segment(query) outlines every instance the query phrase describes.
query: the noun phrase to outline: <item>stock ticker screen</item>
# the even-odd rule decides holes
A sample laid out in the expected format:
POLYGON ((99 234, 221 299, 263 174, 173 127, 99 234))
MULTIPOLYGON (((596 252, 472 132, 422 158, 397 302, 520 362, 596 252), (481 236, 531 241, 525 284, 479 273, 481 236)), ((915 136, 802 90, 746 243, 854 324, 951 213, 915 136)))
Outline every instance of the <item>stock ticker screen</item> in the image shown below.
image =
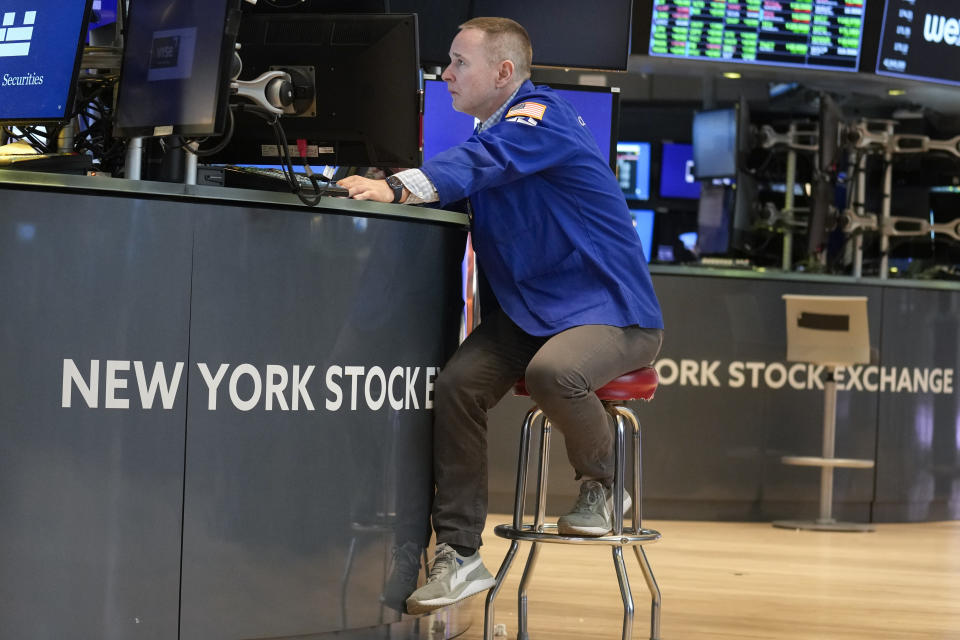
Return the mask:
POLYGON ((880 50, 877 61, 877 73, 955 84, 960 84, 960 4, 955 0, 886 0, 880 50))
POLYGON ((777 0, 654 0, 649 50, 649 55, 694 59, 700 59, 782 66, 820 68, 844 71, 857 71, 860 59, 866 0, 809 0, 799 1, 777 0))

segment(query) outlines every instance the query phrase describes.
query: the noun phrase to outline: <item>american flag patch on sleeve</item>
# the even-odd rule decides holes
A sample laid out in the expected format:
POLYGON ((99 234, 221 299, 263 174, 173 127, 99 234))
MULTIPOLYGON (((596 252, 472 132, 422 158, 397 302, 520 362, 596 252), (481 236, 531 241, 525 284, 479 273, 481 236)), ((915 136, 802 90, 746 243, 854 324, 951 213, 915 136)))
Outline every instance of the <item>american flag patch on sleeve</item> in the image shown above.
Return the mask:
POLYGON ((534 118, 538 120, 542 120, 546 109, 546 106, 542 104, 533 102, 524 102, 513 106, 504 117, 507 118, 523 116, 534 118))

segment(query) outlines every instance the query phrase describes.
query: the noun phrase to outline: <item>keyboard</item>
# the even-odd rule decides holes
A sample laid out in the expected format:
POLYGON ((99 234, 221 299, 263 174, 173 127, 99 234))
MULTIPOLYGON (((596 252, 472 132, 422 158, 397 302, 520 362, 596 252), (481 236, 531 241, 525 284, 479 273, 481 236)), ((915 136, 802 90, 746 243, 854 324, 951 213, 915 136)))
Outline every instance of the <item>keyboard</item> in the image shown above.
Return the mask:
MULTIPOLYGON (((290 187, 283 171, 278 169, 232 166, 219 167, 204 167, 198 171, 198 184, 203 184, 239 188, 290 193, 290 187)), ((335 197, 348 197, 349 193, 347 189, 332 183, 328 183, 318 180, 320 187, 319 193, 324 196, 335 197)), ((316 194, 317 192, 310 178, 304 174, 294 173, 301 188, 307 194, 316 194)))

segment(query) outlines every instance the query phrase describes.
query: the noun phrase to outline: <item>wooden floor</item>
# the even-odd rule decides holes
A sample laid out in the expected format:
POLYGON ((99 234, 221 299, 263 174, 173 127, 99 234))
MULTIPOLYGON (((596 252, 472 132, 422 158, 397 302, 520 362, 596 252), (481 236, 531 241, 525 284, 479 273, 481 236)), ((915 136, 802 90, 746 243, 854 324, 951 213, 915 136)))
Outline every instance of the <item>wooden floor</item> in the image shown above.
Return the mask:
MULTIPOLYGON (((645 548, 662 593, 661 637, 665 640, 734 639, 819 640, 960 639, 960 522, 879 525, 873 533, 812 532, 777 529, 766 523, 724 523, 677 521, 647 521, 644 526, 660 530, 664 539, 645 548)), ((619 639, 622 622, 622 606, 609 548, 543 545, 529 597, 529 629, 532 640, 619 639)), ((516 591, 529 545, 524 542, 498 599, 496 622, 506 624, 509 639, 517 637, 516 591)), ((649 596, 633 552, 624 553, 636 603, 633 639, 649 638, 649 596)), ((509 543, 492 535, 492 525, 509 521, 509 516, 493 516, 484 538, 483 557, 492 574, 496 572, 509 543)), ((474 640, 482 637, 482 602, 480 618, 461 639, 474 640)))

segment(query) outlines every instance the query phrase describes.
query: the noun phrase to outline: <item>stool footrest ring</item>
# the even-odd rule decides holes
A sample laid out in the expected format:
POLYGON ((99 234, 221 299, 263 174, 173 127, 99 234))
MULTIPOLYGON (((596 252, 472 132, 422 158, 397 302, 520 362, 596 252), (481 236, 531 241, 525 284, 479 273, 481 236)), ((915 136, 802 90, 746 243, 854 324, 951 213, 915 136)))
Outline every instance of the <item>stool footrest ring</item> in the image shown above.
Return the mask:
POLYGON ((596 537, 568 536, 557 533, 557 524, 542 524, 543 531, 536 530, 532 524, 524 524, 520 530, 514 528, 512 524, 503 524, 495 526, 494 533, 499 537, 512 540, 564 544, 631 546, 652 543, 660 540, 661 535, 658 531, 647 529, 642 529, 638 532, 631 528, 625 528, 620 536, 609 535, 596 537))

